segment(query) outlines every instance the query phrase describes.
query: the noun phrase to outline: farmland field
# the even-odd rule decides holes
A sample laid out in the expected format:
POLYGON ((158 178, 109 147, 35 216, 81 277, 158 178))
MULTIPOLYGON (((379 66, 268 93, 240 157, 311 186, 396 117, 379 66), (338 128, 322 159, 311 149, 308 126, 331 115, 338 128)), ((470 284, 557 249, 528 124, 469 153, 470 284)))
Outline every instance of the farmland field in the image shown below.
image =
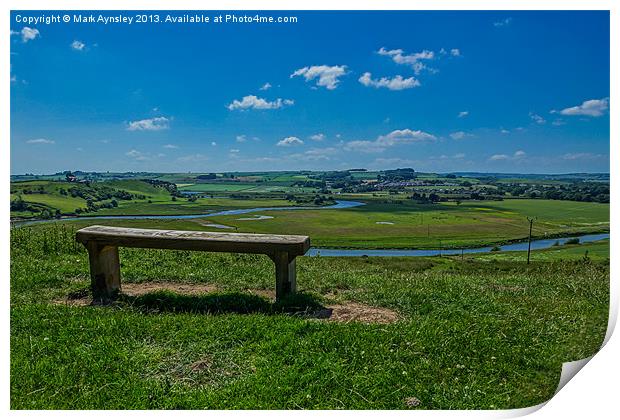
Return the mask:
MULTIPOLYGON (((609 225, 609 206, 605 204, 536 200, 505 200, 501 202, 483 202, 456 204, 419 205, 405 202, 393 203, 370 202, 365 206, 340 210, 307 210, 301 215, 294 211, 261 211, 254 214, 271 216, 271 219, 255 220, 239 220, 240 216, 219 216, 208 219, 217 223, 236 227, 239 231, 261 233, 292 233, 309 235, 315 245, 327 247, 376 248, 436 248, 440 246, 449 247, 469 247, 517 240, 527 238, 529 226, 526 216, 537 217, 533 231, 533 237, 539 237, 582 232, 604 231, 609 225)), ((251 213, 242 218, 251 218, 251 213)), ((192 223, 202 223, 198 220, 192 223)))

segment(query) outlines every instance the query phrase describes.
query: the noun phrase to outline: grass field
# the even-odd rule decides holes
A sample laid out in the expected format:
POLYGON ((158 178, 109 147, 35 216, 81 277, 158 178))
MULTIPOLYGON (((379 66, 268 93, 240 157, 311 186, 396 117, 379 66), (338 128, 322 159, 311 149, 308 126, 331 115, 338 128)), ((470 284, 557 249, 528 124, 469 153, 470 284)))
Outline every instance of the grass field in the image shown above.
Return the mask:
MULTIPOLYGON (((258 212, 254 215, 270 215, 273 219, 257 220, 239 220, 240 216, 220 216, 208 219, 216 223, 237 227, 239 231, 261 233, 281 233, 302 234, 310 236, 314 245, 326 247, 377 248, 409 248, 470 247, 512 241, 527 238, 529 227, 526 216, 537 216, 533 231, 535 237, 584 232, 603 231, 609 227, 609 204, 540 200, 514 200, 478 202, 467 202, 460 205, 453 203, 443 203, 434 205, 416 204, 407 199, 397 204, 370 200, 368 205, 349 209, 329 210, 305 210, 301 216, 297 211, 258 212)), ((197 220, 189 223, 199 224, 205 221, 197 220)), ((243 218, 252 217, 244 214, 243 218)))
MULTIPOLYGON (((234 208, 273 207, 294 206, 295 202, 286 200, 282 194, 278 198, 268 194, 254 194, 250 197, 236 198, 229 196, 217 198, 199 198, 195 201, 190 201, 186 198, 178 198, 174 199, 166 189, 158 188, 140 180, 111 180, 95 184, 127 192, 138 197, 131 200, 117 200, 117 207, 99 209, 95 212, 82 213, 83 216, 136 215, 169 215, 200 214, 234 208)), ((31 181, 12 183, 11 200, 15 200, 19 195, 25 202, 45 205, 51 209, 58 209, 64 214, 74 214, 77 208, 87 208, 87 201, 83 198, 60 194, 60 189, 69 190, 77 184, 66 182, 31 181), (23 194, 24 189, 33 189, 43 188, 43 193, 23 194)), ((13 211, 11 217, 32 217, 33 213, 13 211)))
POLYGON ((298 258, 298 297, 275 306, 260 292, 273 290, 273 267, 268 258, 260 256, 132 249, 121 249, 123 284, 141 287, 164 281, 188 286, 211 285, 215 290, 199 295, 152 291, 136 298, 127 297, 112 307, 78 306, 69 298, 88 298, 88 255, 73 241, 73 228, 63 225, 43 225, 11 231, 11 409, 286 408, 408 409, 416 397, 419 409, 514 408, 539 404, 554 395, 563 362, 588 357, 598 350, 604 336, 608 316, 609 260, 572 258, 573 247, 558 248, 568 260, 535 260, 530 266, 514 261, 500 261, 501 253, 490 255, 494 260, 439 258, 298 258), (289 314, 310 307, 344 305, 352 303, 396 312, 398 321, 382 324, 326 321, 289 314))
POLYGON ((182 191, 192 191, 209 193, 228 192, 246 192, 258 193, 279 191, 286 193, 309 193, 317 190, 314 188, 292 187, 285 184, 280 185, 253 183, 213 183, 182 184, 184 185, 178 189, 182 191))
POLYGON ((159 202, 152 199, 152 203, 140 201, 131 201, 119 203, 117 208, 100 210, 95 214, 99 216, 114 215, 171 215, 194 214, 200 214, 235 208, 276 207, 281 207, 294 206, 296 203, 281 199, 257 199, 212 198, 199 198, 194 202, 190 202, 185 199, 180 199, 173 201, 168 198, 159 202))
MULTIPOLYGON (((532 261, 548 261, 571 260, 579 260, 590 259, 600 261, 608 261, 610 257, 610 244, 609 240, 603 240, 584 244, 559 246, 541 250, 534 251, 531 256, 532 261)), ((500 260, 507 261, 526 261, 527 252, 523 251, 516 251, 514 252, 495 252, 468 256, 468 258, 484 261, 496 261, 500 260)))

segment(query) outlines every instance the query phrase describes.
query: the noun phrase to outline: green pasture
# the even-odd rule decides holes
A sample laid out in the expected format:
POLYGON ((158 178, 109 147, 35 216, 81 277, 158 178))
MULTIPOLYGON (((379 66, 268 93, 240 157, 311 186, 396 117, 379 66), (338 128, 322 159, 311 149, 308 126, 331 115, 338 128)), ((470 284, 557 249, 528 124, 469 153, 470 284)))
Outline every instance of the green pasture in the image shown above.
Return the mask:
POLYGON ((550 399, 557 386, 563 362, 590 357, 600 348, 607 327, 609 293, 609 267, 606 261, 589 260, 524 262, 449 258, 298 258, 298 295, 277 305, 260 294, 274 290, 273 264, 264 256, 136 249, 121 249, 123 284, 151 285, 164 281, 186 286, 211 284, 217 290, 197 295, 156 291, 134 298, 123 295, 114 306, 81 306, 76 303, 89 298, 88 258, 82 246, 74 243, 74 228, 63 225, 42 225, 11 230, 10 383, 10 408, 15 409, 501 409, 532 406, 550 399), (335 322, 311 316, 316 308, 356 304, 396 312, 398 320, 392 323, 335 322))
MULTIPOLYGON (((453 203, 443 203, 434 205, 416 204, 410 201, 403 201, 399 204, 370 201, 367 205, 349 209, 304 210, 302 215, 297 211, 259 211, 253 214, 224 216, 209 218, 212 222, 235 227, 241 232, 302 234, 310 236, 314 245, 327 247, 376 248, 408 248, 469 247, 508 242, 527 238, 529 231, 528 215, 537 217, 533 230, 533 237, 545 237, 566 234, 605 231, 609 225, 609 205, 605 204, 542 200, 507 200, 500 202, 466 202, 460 205, 453 203), (238 220, 254 216, 266 215, 274 218, 261 220, 238 220)), ((195 220, 196 225, 204 220, 195 220)))
MULTIPOLYGON (((541 250, 532 251, 531 256, 531 261, 548 261, 571 260, 577 260, 582 261, 587 259, 601 261, 609 261, 610 255, 610 240, 602 240, 584 244, 559 246, 541 250)), ((489 253, 464 256, 464 258, 474 259, 484 261, 526 261, 527 257, 527 251, 500 252, 489 253)))

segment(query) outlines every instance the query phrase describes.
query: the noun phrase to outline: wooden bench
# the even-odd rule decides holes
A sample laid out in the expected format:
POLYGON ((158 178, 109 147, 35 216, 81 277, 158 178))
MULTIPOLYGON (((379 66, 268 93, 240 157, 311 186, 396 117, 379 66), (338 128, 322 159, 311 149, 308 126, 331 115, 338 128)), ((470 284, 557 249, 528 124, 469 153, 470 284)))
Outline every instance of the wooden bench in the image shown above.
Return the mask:
POLYGON ((121 280, 118 247, 151 248, 219 252, 265 254, 275 262, 276 282, 276 300, 296 291, 296 269, 295 258, 306 253, 310 246, 310 241, 308 236, 210 232, 127 228, 95 225, 81 229, 76 232, 76 240, 85 246, 89 254, 91 284, 94 300, 107 301, 113 299, 121 290, 121 280))

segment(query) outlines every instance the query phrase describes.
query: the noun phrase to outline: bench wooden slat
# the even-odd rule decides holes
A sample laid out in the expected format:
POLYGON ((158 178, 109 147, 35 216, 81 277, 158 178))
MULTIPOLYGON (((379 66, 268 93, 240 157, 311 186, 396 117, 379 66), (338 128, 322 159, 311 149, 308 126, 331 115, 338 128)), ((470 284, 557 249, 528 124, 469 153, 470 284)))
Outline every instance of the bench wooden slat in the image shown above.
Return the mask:
POLYGON ((128 228, 95 225, 81 229, 76 234, 76 240, 84 244, 90 241, 94 241, 102 245, 110 245, 127 247, 173 249, 221 252, 228 252, 251 253, 273 255, 279 252, 285 252, 295 256, 304 255, 310 247, 310 241, 307 236, 262 234, 230 233, 194 231, 164 230, 128 228))
POLYGON ((276 301, 289 294, 296 292, 296 267, 295 258, 306 253, 310 246, 310 240, 308 236, 235 233, 146 229, 129 228, 93 225, 76 231, 76 240, 88 249, 93 297, 95 301, 111 301, 121 290, 121 280, 120 263, 118 247, 126 247, 168 249, 265 254, 271 258, 275 265, 276 289, 276 301))

